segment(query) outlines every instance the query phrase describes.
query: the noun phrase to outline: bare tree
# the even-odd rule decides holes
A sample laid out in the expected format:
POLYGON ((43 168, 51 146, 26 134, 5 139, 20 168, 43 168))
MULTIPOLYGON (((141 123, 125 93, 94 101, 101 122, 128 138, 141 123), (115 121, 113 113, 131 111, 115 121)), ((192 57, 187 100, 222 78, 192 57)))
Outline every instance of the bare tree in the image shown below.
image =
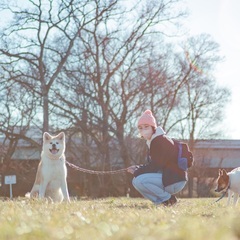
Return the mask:
MULTIPOLYGON (((0 110, 1 108, 0 117, 0 174, 3 180, 5 175, 12 174, 16 174, 18 179, 19 184, 23 179, 24 183, 23 189, 26 185, 24 179, 26 178, 25 171, 29 169, 32 164, 28 164, 28 162, 24 160, 24 169, 19 163, 19 161, 11 161, 16 150, 18 150, 19 143, 22 140, 26 141, 30 143, 33 148, 40 149, 40 143, 33 139, 31 135, 26 137, 26 132, 33 127, 33 121, 32 121, 36 114, 36 109, 37 99, 33 98, 31 94, 24 89, 9 82, 3 82, 2 80, 1 85, 2 88, 0 92, 0 110)), ((1 189, 1 194, 6 192, 6 187, 4 184, 1 189)), ((25 194, 22 191, 21 194, 25 194)))
POLYGON ((219 134, 217 127, 221 120, 225 104, 228 102, 230 94, 228 88, 223 88, 218 86, 213 76, 213 72, 216 66, 221 60, 219 53, 219 47, 217 43, 213 41, 209 35, 202 34, 201 36, 192 37, 178 45, 177 52, 175 47, 171 45, 166 46, 166 52, 160 55, 155 54, 149 61, 148 67, 144 71, 140 70, 142 78, 142 83, 146 86, 143 90, 144 96, 142 96, 145 102, 147 98, 148 106, 156 115, 159 124, 168 132, 178 138, 193 140, 197 138, 206 138, 216 136, 219 134), (182 51, 178 47, 182 45, 182 51))
POLYGON ((33 145, 39 148, 39 144, 32 139, 28 137, 27 138, 25 134, 29 129, 33 123, 33 119, 36 114, 36 110, 37 100, 28 92, 23 88, 19 88, 19 87, 9 82, 2 82, 3 87, 0 92, 0 106, 1 110, 0 115, 0 133, 5 136, 5 141, 4 139, 3 144, 9 147, 7 152, 8 152, 5 156, 4 161, 10 159, 16 148, 19 139, 23 139, 29 141, 33 145))
POLYGON ((154 4, 148 3, 144 6, 144 1, 140 1, 129 8, 122 8, 120 4, 116 1, 115 5, 112 4, 107 10, 98 2, 95 7, 95 19, 90 28, 87 28, 82 31, 76 48, 72 51, 72 55, 65 67, 65 72, 59 80, 58 86, 65 86, 66 91, 57 87, 55 92, 62 104, 54 103, 56 114, 60 114, 63 118, 67 118, 70 123, 76 125, 72 130, 81 132, 81 135, 90 135, 97 147, 99 151, 98 159, 101 158, 101 169, 107 169, 111 168, 111 159, 109 150, 113 141, 116 137, 120 154, 125 166, 130 165, 131 157, 125 140, 127 135, 126 130, 130 133, 131 127, 135 122, 135 117, 140 111, 142 101, 140 95, 146 86, 137 79, 139 72, 135 70, 144 66, 146 55, 150 55, 150 49, 154 45, 161 44, 163 33, 161 27, 161 23, 176 19, 181 17, 183 13, 170 14, 170 10, 175 1, 159 1, 154 4), (64 79, 70 79, 65 83, 64 79), (65 94, 67 89, 69 94, 65 94))
POLYGON ((49 107, 50 90, 67 60, 70 54, 75 41, 84 26, 93 20, 87 17, 87 13, 82 14, 81 9, 87 6, 89 1, 68 0, 62 1, 55 1, 45 0, 31 1, 25 1, 27 8, 23 7, 21 1, 7 1, 1 4, 1 9, 8 10, 14 17, 1 32, 0 64, 4 72, 5 78, 33 93, 37 97, 41 98, 41 105, 42 109, 37 110, 43 114, 43 131, 49 131, 49 115, 52 111, 49 107), (58 42, 62 42, 61 48, 59 48, 58 42))
POLYGON ((171 126, 176 130, 176 126, 180 129, 179 133, 181 133, 180 137, 187 139, 189 139, 191 148, 192 146, 193 148, 195 139, 205 138, 211 138, 219 136, 220 133, 218 127, 222 120, 224 107, 229 100, 230 94, 228 89, 217 85, 216 80, 213 76, 213 72, 217 64, 222 59, 219 54, 219 47, 217 43, 213 41, 209 35, 203 34, 198 36, 189 38, 184 44, 184 55, 180 63, 183 67, 182 72, 191 73, 185 75, 187 76, 186 81, 181 91, 181 102, 178 106, 178 111, 175 112, 181 120, 181 124, 171 126))

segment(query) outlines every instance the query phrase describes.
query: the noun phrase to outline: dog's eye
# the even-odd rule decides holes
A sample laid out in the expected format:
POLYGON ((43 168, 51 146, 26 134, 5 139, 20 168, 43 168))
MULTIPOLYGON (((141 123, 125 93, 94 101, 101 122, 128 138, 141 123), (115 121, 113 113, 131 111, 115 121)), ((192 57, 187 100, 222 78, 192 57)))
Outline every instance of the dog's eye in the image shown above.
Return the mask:
POLYGON ((58 142, 55 143, 58 144, 58 142))
POLYGON ((52 142, 49 143, 52 144, 52 142))

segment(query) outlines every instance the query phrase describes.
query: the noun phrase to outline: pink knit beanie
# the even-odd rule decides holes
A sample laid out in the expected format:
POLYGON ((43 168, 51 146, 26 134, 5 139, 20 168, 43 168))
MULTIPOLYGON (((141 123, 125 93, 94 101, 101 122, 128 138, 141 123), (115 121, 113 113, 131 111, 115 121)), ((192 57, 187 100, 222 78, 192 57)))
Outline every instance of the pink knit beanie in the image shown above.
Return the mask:
POLYGON ((137 126, 138 124, 138 126, 143 124, 147 124, 156 128, 157 126, 156 121, 150 110, 146 110, 139 119, 138 122, 137 126))

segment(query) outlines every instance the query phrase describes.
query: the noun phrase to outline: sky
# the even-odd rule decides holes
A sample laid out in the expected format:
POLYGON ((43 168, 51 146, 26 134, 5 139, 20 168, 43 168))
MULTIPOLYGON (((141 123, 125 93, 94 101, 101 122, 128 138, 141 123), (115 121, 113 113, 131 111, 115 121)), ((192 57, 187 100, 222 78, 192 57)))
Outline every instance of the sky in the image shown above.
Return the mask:
POLYGON ((240 12, 240 0, 185 0, 186 7, 188 8, 189 16, 185 23, 190 35, 194 35, 204 33, 209 33, 220 46, 221 54, 225 60, 219 64, 214 75, 218 85, 229 88, 232 94, 230 102, 223 111, 225 116, 222 125, 225 135, 227 139, 240 139, 240 73, 239 75, 240 67, 240 12))

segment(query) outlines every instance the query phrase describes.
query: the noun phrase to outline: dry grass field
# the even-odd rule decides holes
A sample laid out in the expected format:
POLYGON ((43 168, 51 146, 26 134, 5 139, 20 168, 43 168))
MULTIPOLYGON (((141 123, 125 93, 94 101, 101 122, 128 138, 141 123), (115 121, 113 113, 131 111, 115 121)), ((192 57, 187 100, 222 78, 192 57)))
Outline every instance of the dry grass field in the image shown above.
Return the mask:
POLYGON ((236 207, 226 207, 226 198, 214 204, 214 199, 180 199, 179 203, 172 207, 153 206, 152 203, 144 199, 120 198, 111 198, 91 200, 74 200, 69 204, 65 203, 57 204, 49 203, 45 201, 31 200, 20 198, 12 201, 0 201, 0 239, 16 240, 61 239, 65 240, 70 239, 95 240, 109 239, 120 240, 163 240, 167 239, 176 240, 197 240, 208 239, 227 240, 240 239, 240 204, 236 207))

